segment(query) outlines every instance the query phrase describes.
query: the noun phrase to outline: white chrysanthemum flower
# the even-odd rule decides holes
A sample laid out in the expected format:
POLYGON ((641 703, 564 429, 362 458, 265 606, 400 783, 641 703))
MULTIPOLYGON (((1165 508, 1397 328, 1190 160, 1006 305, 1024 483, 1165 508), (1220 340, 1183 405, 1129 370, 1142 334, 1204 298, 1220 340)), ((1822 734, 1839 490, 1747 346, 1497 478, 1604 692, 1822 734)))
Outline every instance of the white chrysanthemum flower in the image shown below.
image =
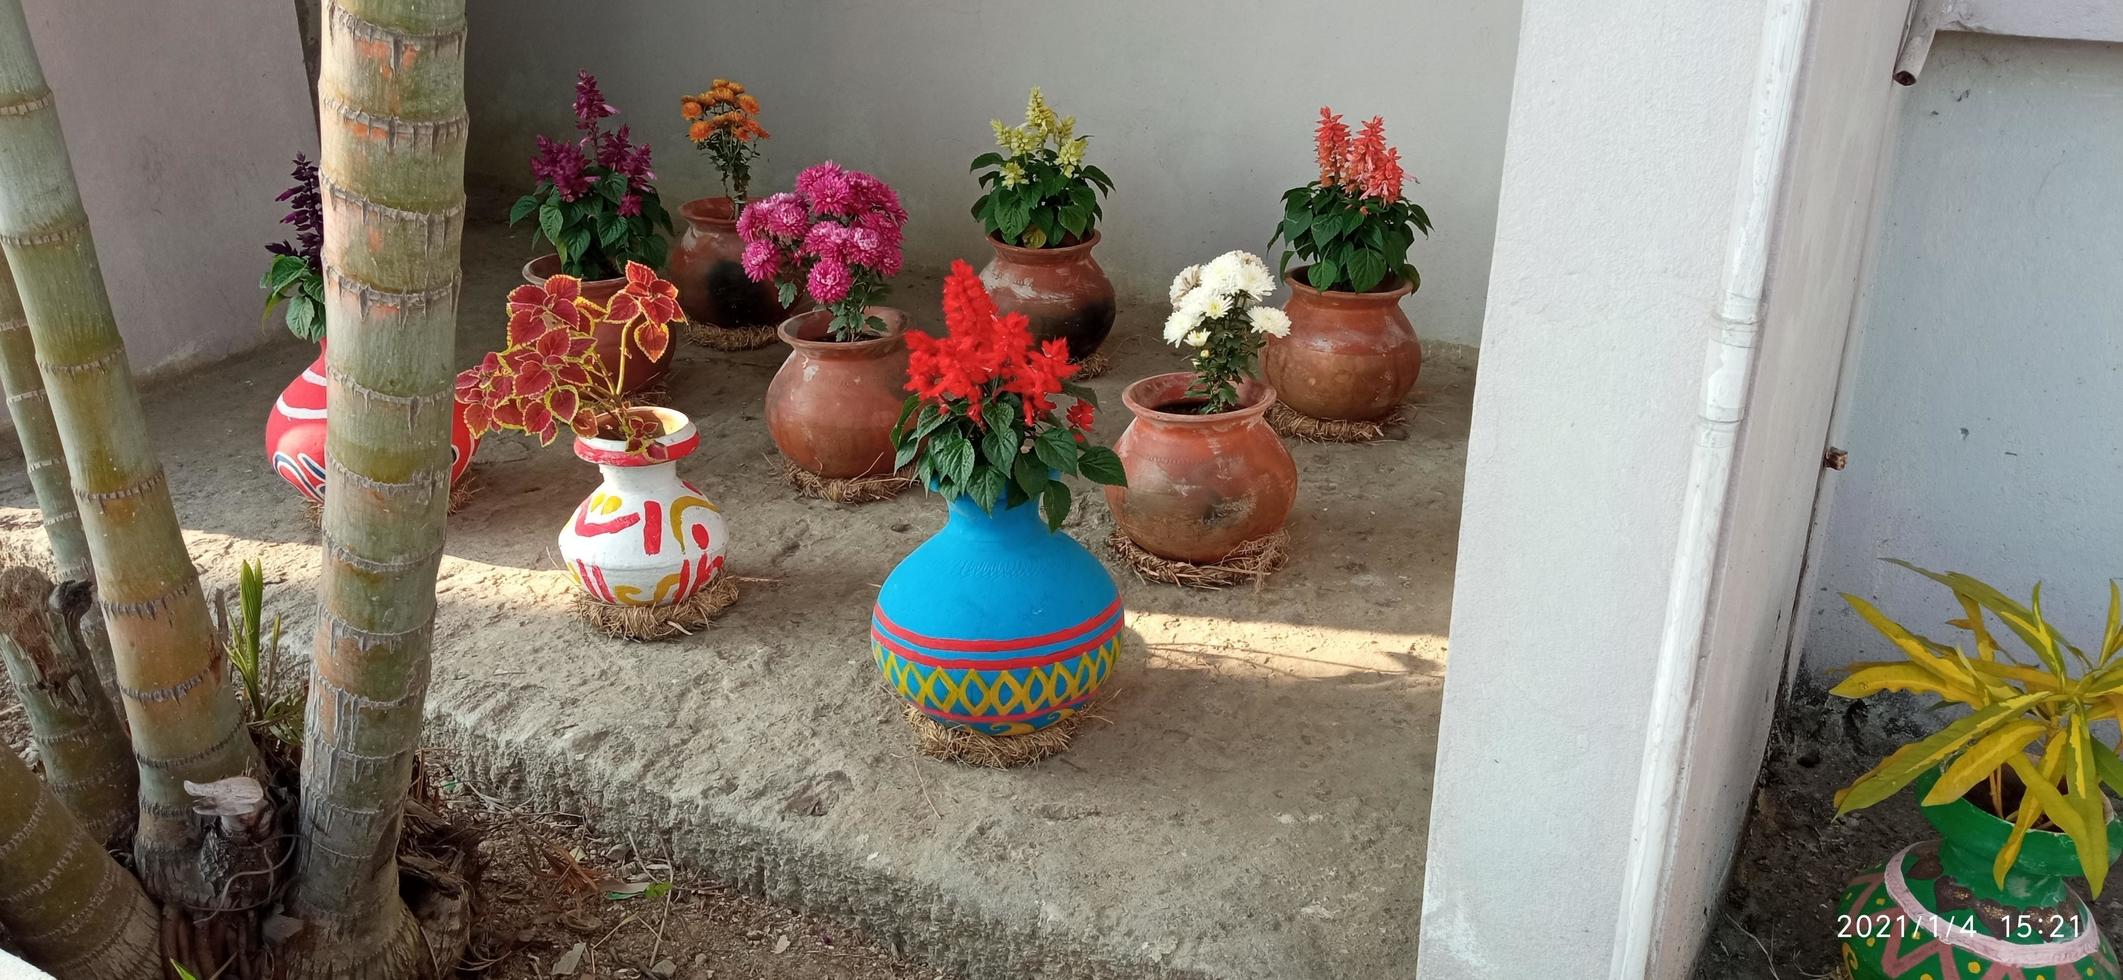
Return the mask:
POLYGON ((1222 292, 1210 292, 1204 288, 1202 298, 1197 304, 1203 318, 1212 320, 1222 318, 1232 311, 1232 301, 1230 296, 1222 292))
POLYGON ((1274 278, 1267 265, 1261 258, 1250 253, 1235 253, 1240 256, 1236 277, 1236 284, 1238 289, 1252 296, 1256 300, 1265 298, 1273 292, 1276 287, 1274 278))
POLYGON ((1167 319, 1163 332, 1163 337, 1167 343, 1176 346, 1181 345, 1185 336, 1196 329, 1200 322, 1199 312, 1190 305, 1183 302, 1167 319))
POLYGON ((1204 265, 1200 275, 1200 285, 1204 288, 1220 295, 1228 295, 1238 290, 1239 271, 1237 262, 1230 257, 1235 253, 1228 253, 1204 265))
POLYGON ((1187 345, 1198 348, 1206 347, 1210 335, 1207 330, 1197 329, 1187 335, 1184 339, 1187 345))
POLYGON ((1290 319, 1283 310, 1271 307, 1256 307, 1248 311, 1248 317, 1255 332, 1279 338, 1286 337, 1290 334, 1290 319))
POLYGON ((1169 293, 1170 302, 1176 307, 1180 304, 1183 298, 1200 284, 1201 265, 1190 265, 1179 273, 1172 282, 1169 293))

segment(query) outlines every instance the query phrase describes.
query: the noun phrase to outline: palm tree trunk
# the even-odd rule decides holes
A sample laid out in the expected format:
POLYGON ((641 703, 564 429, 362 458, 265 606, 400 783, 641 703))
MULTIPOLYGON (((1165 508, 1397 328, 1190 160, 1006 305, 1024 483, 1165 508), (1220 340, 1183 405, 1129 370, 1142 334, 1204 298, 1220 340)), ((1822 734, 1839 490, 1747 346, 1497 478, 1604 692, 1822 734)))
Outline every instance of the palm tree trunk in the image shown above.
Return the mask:
POLYGON ((226 900, 197 861, 205 823, 193 813, 182 783, 262 773, 211 629, 207 604, 183 540, 124 356, 52 98, 30 39, 20 0, 0 0, 0 246, 14 271, 81 514, 139 767, 140 815, 134 859, 151 894, 205 908, 226 900))
MULTIPOLYGON (((0 254, 0 384, 23 451, 25 466, 37 501, 58 578, 63 581, 93 582, 90 553, 66 468, 61 443, 35 357, 34 346, 11 271, 0 254)), ((113 712, 121 711, 108 637, 99 613, 86 622, 83 634, 97 678, 113 712)))
POLYGON ((154 980, 161 976, 157 911, 137 882, 85 831, 68 810, 13 753, 0 746, 0 925, 30 962, 62 980, 154 980))
POLYGON ((405 795, 420 737, 449 483, 448 435, 453 408, 453 353, 464 198, 462 169, 468 122, 463 100, 464 0, 324 0, 319 88, 330 413, 319 621, 313 656, 302 782, 303 859, 289 904, 307 926, 298 938, 308 949, 295 971, 308 977, 393 977, 428 968, 412 919, 399 895, 395 856, 405 795))
POLYGON ((77 627, 89 599, 85 591, 55 590, 44 574, 24 565, 0 569, 0 656, 24 706, 45 770, 47 784, 101 846, 123 848, 136 820, 137 775, 129 743, 96 676, 77 627))
POLYGON ((89 551, 65 466, 61 443, 35 357, 35 350, 10 268, 0 256, 0 386, 4 386, 9 412, 22 447, 25 465, 40 511, 58 577, 63 580, 91 580, 92 574, 89 551))

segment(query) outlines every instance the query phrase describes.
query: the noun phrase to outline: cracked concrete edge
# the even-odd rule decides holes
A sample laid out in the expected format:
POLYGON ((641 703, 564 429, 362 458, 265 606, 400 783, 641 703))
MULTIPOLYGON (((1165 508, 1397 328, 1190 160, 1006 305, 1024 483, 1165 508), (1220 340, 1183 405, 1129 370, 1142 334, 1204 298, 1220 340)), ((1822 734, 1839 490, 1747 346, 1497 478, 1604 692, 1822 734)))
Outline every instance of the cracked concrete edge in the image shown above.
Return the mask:
POLYGON ((425 739, 444 753, 452 770, 485 793, 541 809, 581 816, 600 835, 631 835, 668 844, 675 862, 769 901, 852 925, 893 950, 970 980, 1007 977, 1028 980, 1099 980, 1125 978, 1148 980, 1221 980, 1221 975, 1163 964, 1092 939, 1078 938, 1007 917, 939 889, 852 862, 844 856, 716 811, 712 803, 682 800, 641 785, 621 785, 594 766, 573 763, 561 752, 466 725, 431 706, 425 739))

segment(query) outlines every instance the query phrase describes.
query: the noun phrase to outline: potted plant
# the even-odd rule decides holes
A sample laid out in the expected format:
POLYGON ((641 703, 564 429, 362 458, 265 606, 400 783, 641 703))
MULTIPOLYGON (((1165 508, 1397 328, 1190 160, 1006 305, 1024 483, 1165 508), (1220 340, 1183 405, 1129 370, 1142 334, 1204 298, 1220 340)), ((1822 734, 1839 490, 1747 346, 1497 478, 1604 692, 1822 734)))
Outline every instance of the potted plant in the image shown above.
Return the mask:
POLYGON ((1057 117, 1036 86, 1030 92, 1024 123, 1014 128, 992 119, 991 123, 1000 152, 985 152, 971 163, 985 189, 972 208, 973 217, 980 220, 996 255, 980 274, 1001 312, 1025 313, 1036 339, 1063 338, 1077 362, 1092 356, 1110 333, 1116 313, 1114 289, 1091 252, 1099 242, 1100 195, 1112 191, 1112 180, 1097 166, 1083 163, 1088 137, 1074 134, 1075 117, 1057 117))
POLYGON ((745 275, 741 263, 744 244, 736 229, 737 217, 747 199, 752 163, 760 154, 760 143, 771 136, 759 122, 760 104, 739 81, 716 78, 708 90, 681 98, 681 112, 694 146, 705 153, 720 175, 723 195, 699 198, 681 205, 679 215, 688 225, 669 261, 667 276, 679 289, 680 304, 693 324, 757 333, 756 341, 736 346, 762 346, 773 341, 773 330, 792 310, 779 302, 772 283, 755 283, 745 275))
POLYGON ((1905 745, 1836 795, 1838 815, 1880 803, 1911 783, 1921 795, 1920 810, 1943 840, 1912 845, 1852 880, 1839 901, 1837 927, 1845 966, 1855 980, 1914 977, 1927 971, 1938 977, 2002 976, 2117 977, 2117 959, 2068 879, 2082 877, 2095 897, 2123 847, 2123 832, 2104 789, 2123 791, 2123 757, 2095 731, 2123 711, 2123 601, 2112 581, 2106 632, 2099 647, 2087 651, 2068 642, 2044 616, 2038 585, 2028 606, 1963 573, 1938 573, 1897 562, 1948 587, 1963 615, 1949 624, 1969 633, 1970 647, 1949 646, 1917 634, 1854 595, 1843 596, 1855 611, 1899 648, 1902 660, 1858 663, 1832 693, 1855 699, 1896 690, 1938 698, 1941 705, 1958 705, 1966 712, 1935 733, 1905 745), (2032 663, 2015 658, 1990 629, 1992 616, 2032 652, 2032 663))
MULTIPOLYGON (((321 504, 326 485, 326 421, 328 368, 325 354, 326 310, 321 254, 324 205, 319 190, 317 165, 298 153, 291 176, 296 182, 274 199, 291 207, 280 222, 296 229, 296 240, 271 243, 265 249, 274 256, 259 285, 266 292, 265 317, 279 307, 289 331, 302 340, 318 344, 318 356, 284 388, 268 415, 265 428, 265 454, 276 472, 310 502, 321 504)), ((450 478, 455 485, 468 469, 479 440, 468 431, 461 410, 453 414, 450 478)))
POLYGON ((1185 269, 1173 280, 1169 293, 1174 308, 1163 332, 1169 344, 1192 350, 1192 370, 1157 375, 1134 382, 1123 391, 1123 402, 1135 417, 1114 447, 1128 474, 1127 485, 1108 487, 1104 493, 1119 530, 1138 546, 1159 557, 1200 564, 1220 562, 1246 545, 1281 531, 1296 500, 1296 467, 1284 444, 1262 418, 1277 396, 1272 388, 1251 376, 1262 341, 1289 335, 1291 323, 1281 310, 1262 304, 1277 286, 1263 259, 1242 251, 1231 251, 1206 264, 1185 269))
POLYGON ((1284 216, 1273 237, 1286 243, 1279 262, 1293 293, 1285 308, 1292 321, 1292 334, 1269 343, 1262 359, 1264 374, 1286 406, 1309 417, 1339 420, 1376 420, 1391 417, 1418 378, 1422 347, 1399 301, 1420 287, 1419 274, 1406 257, 1417 231, 1427 235, 1431 226, 1424 209, 1402 197, 1405 176, 1397 150, 1386 145, 1382 117, 1373 117, 1353 139, 1340 116, 1323 107, 1316 133, 1317 180, 1284 193, 1284 216), (1307 264, 1289 270, 1293 257, 1307 264))
MULTIPOLYGON (((576 584, 594 601, 621 606, 674 606, 710 585, 721 572, 727 548, 727 525, 715 505, 676 472, 676 462, 697 449, 699 437, 689 418, 676 410, 640 404, 620 375, 594 354, 598 337, 616 333, 654 359, 670 345, 670 323, 680 317, 675 288, 642 263, 628 262, 622 288, 604 305, 589 300, 579 279, 559 273, 540 285, 521 285, 509 294, 508 345, 458 377, 455 394, 474 433, 503 429, 525 432, 549 446, 564 426, 575 434, 575 455, 600 467, 603 483, 577 507, 558 537, 561 556, 576 584)), ((631 359, 618 361, 617 372, 625 372, 631 359)))
POLYGON ((819 307, 785 319, 777 332, 793 350, 771 382, 765 400, 766 421, 778 450, 797 468, 827 479, 878 477, 895 472, 890 430, 899 407, 910 320, 906 312, 876 304, 886 292, 886 280, 900 271, 902 232, 907 216, 894 190, 874 176, 825 161, 801 172, 795 189, 747 205, 738 221, 745 273, 755 282, 775 282, 781 304, 794 304, 801 290, 819 307))
MULTIPOLYGON (((602 305, 628 284, 621 274, 627 263, 638 262, 654 270, 663 268, 669 247, 664 236, 674 227, 655 190, 650 146, 632 142, 627 125, 606 132, 601 121, 618 113, 603 97, 594 75, 580 71, 573 106, 579 136, 571 141, 539 136, 530 169, 538 181, 532 192, 519 199, 508 214, 511 226, 532 219, 535 236, 555 249, 530 261, 522 272, 527 283, 541 284, 557 273, 580 280, 582 294, 602 305)), ((639 348, 625 348, 619 335, 598 336, 596 357, 614 364, 622 357, 645 359, 623 371, 608 368, 610 376, 626 376, 629 393, 657 385, 668 369, 669 347, 661 358, 648 359, 639 348)))
POLYGON ((949 503, 948 524, 899 563, 880 589, 871 623, 872 652, 889 685, 909 704, 941 724, 998 736, 1030 733, 1070 717, 1094 696, 1118 657, 1124 615, 1116 586, 1102 564, 1060 528, 1071 508, 1072 494, 1062 477, 1079 475, 1101 485, 1124 484, 1122 465, 1111 451, 1086 442, 1093 413, 1090 391, 1067 381, 1076 372, 1060 339, 1035 342, 1023 313, 1000 314, 968 263, 959 261, 944 284, 945 337, 911 334, 906 400, 892 434, 898 464, 913 464, 917 478, 949 503), (1061 413, 1052 399, 1066 392, 1077 400, 1061 413))

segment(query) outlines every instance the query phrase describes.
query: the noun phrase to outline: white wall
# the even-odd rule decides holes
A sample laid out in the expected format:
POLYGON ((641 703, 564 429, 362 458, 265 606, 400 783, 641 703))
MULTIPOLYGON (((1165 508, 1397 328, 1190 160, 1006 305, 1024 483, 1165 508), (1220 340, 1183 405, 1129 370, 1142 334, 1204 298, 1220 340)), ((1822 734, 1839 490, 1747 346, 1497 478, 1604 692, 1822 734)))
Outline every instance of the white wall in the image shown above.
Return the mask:
POLYGON ((248 350, 287 332, 277 322, 261 325, 262 295, 256 286, 268 262, 263 243, 291 237, 277 222, 286 209, 271 199, 286 187, 289 161, 298 150, 315 157, 317 138, 291 0, 245 0, 241 3, 145 2, 138 0, 24 0, 32 35, 57 104, 119 327, 135 374, 165 373, 248 350))
POLYGON ((1767 237, 1770 258, 1756 369, 1724 504, 1703 530, 1718 542, 1693 685, 1676 688, 1686 700, 1682 762, 1677 772, 1641 772, 1657 677, 1705 375, 1704 352, 1723 293, 1728 228, 1743 181, 1765 13, 1791 0, 1730 4, 1632 0, 1592 8, 1563 0, 1526 0, 1470 452, 1423 914, 1419 975, 1424 979, 1688 977, 1750 800, 1778 682, 1843 342, 1850 322, 1892 103, 1887 81, 1902 24, 1899 8, 1818 2, 1803 49, 1789 143, 1785 174, 1767 237), (1655 862, 1648 919, 1638 921, 1622 903, 1634 837, 1655 862), (1639 781, 1656 777, 1679 811, 1671 826, 1635 826, 1639 781), (1616 962, 1617 930, 1651 938, 1649 966, 1616 962))
POLYGON ((1892 649, 1849 611, 1837 594, 1854 592, 1945 642, 1957 634, 1940 624, 1960 613, 1945 590, 1876 558, 1901 557, 1929 567, 1965 570, 2023 599, 2036 580, 2044 581, 2045 613, 2082 646, 2100 635, 2109 578, 2123 576, 2123 239, 2123 45, 1943 34, 1900 115, 1900 140, 1877 262, 1837 417, 1836 443, 1850 452, 1850 468, 1831 479, 1818 531, 1803 639, 1803 663, 1817 673, 1851 660, 1893 657, 1892 649))
POLYGON ((1419 976, 1425 980, 1488 980, 1501 977, 1604 977, 1615 928, 1644 728, 1699 396, 1705 331, 1719 291, 1728 217, 1738 180, 1762 12, 1756 3, 1705 4, 1689 0, 1526 0, 1471 432, 1421 929, 1419 976))
POLYGON ((1093 137, 1090 157, 1116 179, 1098 256, 1125 297, 1162 304, 1165 284, 1178 268, 1235 247, 1263 251, 1280 213, 1279 194, 1314 175, 1310 130, 1320 104, 1330 104, 1353 120, 1381 113, 1412 174, 1411 196, 1429 209, 1437 231, 1412 254, 1425 282, 1407 306, 1425 338, 1471 343, 1477 338, 1486 287, 1518 4, 1440 0, 1358 0, 1329 7, 1261 0, 1073 0, 1064 4, 1027 0, 793 0, 776 4, 705 4, 663 0, 603 4, 595 17, 569 0, 471 0, 468 94, 475 128, 470 169, 524 189, 535 133, 565 133, 574 71, 586 67, 601 76, 607 95, 655 149, 668 204, 714 192, 714 173, 683 138, 676 100, 718 76, 737 77, 762 99, 773 139, 757 187, 785 189, 799 168, 825 158, 878 173, 899 188, 911 211, 910 260, 934 268, 962 256, 980 265, 989 253, 967 211, 978 190, 966 164, 993 144, 988 120, 1020 121, 1028 87, 1042 85, 1051 103, 1093 137))

